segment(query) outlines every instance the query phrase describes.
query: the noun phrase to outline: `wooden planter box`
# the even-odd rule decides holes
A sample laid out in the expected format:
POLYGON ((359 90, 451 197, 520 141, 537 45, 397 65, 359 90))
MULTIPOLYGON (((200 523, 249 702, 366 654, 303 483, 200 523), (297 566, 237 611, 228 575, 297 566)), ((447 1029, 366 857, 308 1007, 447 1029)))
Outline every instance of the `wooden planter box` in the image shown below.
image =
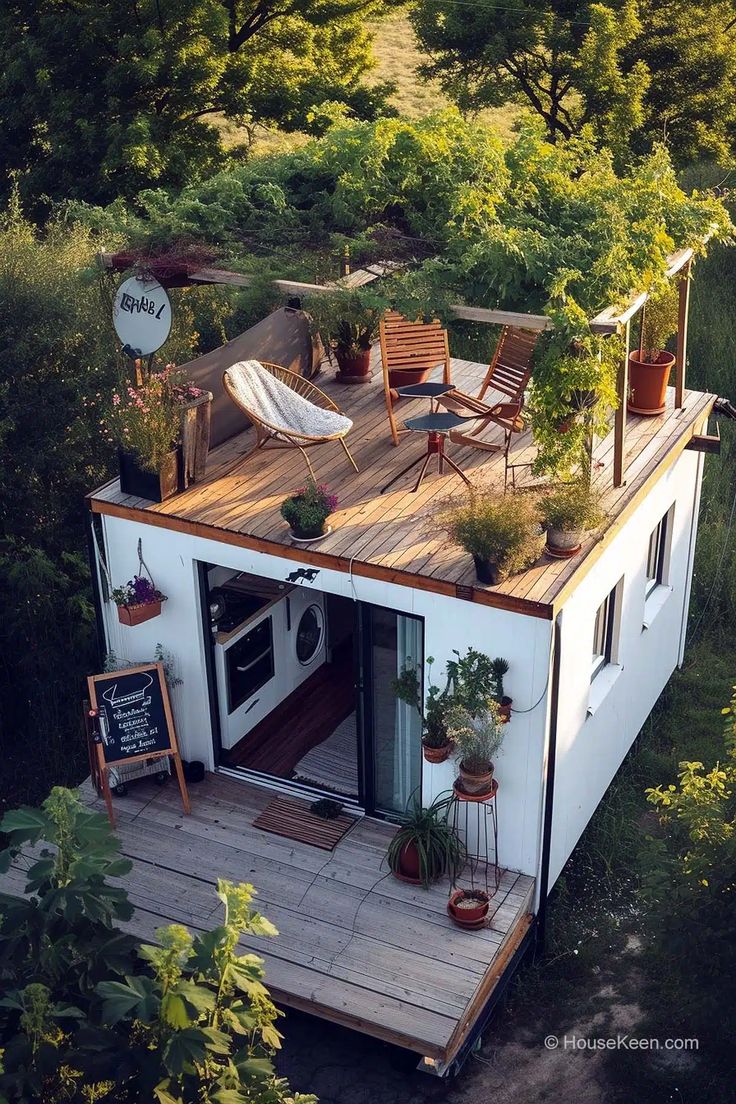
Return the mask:
POLYGON ((190 484, 200 482, 205 476, 206 465, 210 440, 211 410, 213 394, 208 391, 183 406, 181 422, 182 450, 182 488, 187 488, 190 484))
POLYGON ((122 493, 156 502, 162 502, 176 494, 179 489, 179 464, 180 450, 176 449, 169 453, 160 472, 151 472, 143 469, 134 454, 121 449, 119 453, 120 487, 122 493))
POLYGON ((153 602, 136 604, 127 606, 118 606, 118 616, 120 623, 130 626, 134 626, 154 618, 160 615, 162 611, 162 603, 164 599, 153 602))

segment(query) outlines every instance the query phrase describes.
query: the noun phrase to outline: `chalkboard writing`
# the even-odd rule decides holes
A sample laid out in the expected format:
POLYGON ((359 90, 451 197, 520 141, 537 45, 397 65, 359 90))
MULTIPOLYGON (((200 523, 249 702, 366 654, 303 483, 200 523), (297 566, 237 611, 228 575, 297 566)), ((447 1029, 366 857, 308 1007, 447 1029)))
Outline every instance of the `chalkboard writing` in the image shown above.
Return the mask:
POLYGON ((112 764, 120 771, 121 764, 166 756, 173 761, 185 813, 190 813, 190 804, 177 742, 172 711, 162 663, 158 662, 104 674, 88 676, 89 701, 85 721, 88 738, 92 776, 99 793, 104 796, 110 822, 114 827, 115 823, 108 773, 112 764))
POLYGON ((95 690, 99 738, 106 763, 116 763, 135 757, 165 753, 173 748, 169 729, 165 699, 166 688, 156 666, 119 671, 95 678, 95 690))

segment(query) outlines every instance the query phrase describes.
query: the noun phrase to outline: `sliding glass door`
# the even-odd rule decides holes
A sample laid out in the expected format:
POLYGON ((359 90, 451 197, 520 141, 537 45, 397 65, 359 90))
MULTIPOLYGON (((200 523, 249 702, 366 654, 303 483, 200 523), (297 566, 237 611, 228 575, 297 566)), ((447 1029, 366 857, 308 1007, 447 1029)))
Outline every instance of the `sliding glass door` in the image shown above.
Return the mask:
POLYGON ((421 716, 416 708, 399 700, 394 689, 394 681, 406 667, 416 666, 421 675, 423 668, 423 623, 420 619, 378 607, 362 605, 361 614, 364 762, 363 777, 367 811, 389 814, 403 813, 411 796, 421 785, 421 716))

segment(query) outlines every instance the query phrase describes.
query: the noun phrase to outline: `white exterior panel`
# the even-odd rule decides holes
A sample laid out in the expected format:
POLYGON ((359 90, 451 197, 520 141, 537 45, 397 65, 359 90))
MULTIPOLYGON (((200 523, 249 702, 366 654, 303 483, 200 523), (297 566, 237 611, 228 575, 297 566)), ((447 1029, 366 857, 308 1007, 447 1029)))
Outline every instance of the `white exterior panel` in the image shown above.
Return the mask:
POLYGON ((561 619, 561 659, 554 804, 549 884, 551 888, 679 661, 691 570, 690 548, 699 506, 701 455, 685 451, 673 466, 665 472, 565 602, 561 619), (596 611, 607 595, 622 580, 614 642, 615 665, 606 668, 591 682, 592 639, 596 611), (645 606, 646 564, 650 533, 674 504, 667 576, 668 589, 655 590, 645 606))
MULTIPOLYGON (((321 568, 313 583, 299 585, 410 613, 425 619, 425 655, 435 657, 434 676, 439 681, 454 648, 462 652, 471 645, 492 656, 503 655, 510 663, 505 690, 514 700, 514 709, 525 710, 538 703, 531 713, 515 713, 506 729, 505 742, 497 758, 500 858, 502 865, 534 876, 539 860, 542 766, 551 630, 551 622, 423 591, 321 568)), ((176 672, 183 681, 173 694, 178 735, 184 758, 201 759, 210 770, 214 763, 196 564, 197 560, 282 581, 301 566, 294 561, 124 519, 103 516, 108 565, 115 586, 131 577, 136 566, 136 545, 141 537, 143 555, 158 587, 168 595, 161 616, 134 628, 118 624, 116 607, 109 602, 104 609, 109 648, 122 658, 133 660, 149 659, 159 643, 175 658, 176 672)), ((423 795, 425 802, 451 786, 454 776, 453 761, 433 766, 423 762, 423 795)))

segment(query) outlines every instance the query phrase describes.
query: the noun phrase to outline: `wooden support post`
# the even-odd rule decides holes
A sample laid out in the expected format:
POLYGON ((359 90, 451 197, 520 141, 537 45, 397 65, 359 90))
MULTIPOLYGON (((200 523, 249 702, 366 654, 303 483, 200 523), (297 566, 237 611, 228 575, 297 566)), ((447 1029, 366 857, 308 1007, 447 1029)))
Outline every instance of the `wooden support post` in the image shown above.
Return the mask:
POLYGON ((675 407, 681 409, 684 404, 684 396, 686 376, 687 347, 691 269, 692 261, 688 261, 682 270, 679 282, 679 301, 676 358, 675 407))
POLYGON ((615 414, 614 437, 613 486, 618 488, 624 484, 624 456, 628 392, 628 362, 630 346, 631 324, 629 319, 624 326, 624 354, 618 370, 617 381, 617 392, 619 400, 619 405, 615 414))

